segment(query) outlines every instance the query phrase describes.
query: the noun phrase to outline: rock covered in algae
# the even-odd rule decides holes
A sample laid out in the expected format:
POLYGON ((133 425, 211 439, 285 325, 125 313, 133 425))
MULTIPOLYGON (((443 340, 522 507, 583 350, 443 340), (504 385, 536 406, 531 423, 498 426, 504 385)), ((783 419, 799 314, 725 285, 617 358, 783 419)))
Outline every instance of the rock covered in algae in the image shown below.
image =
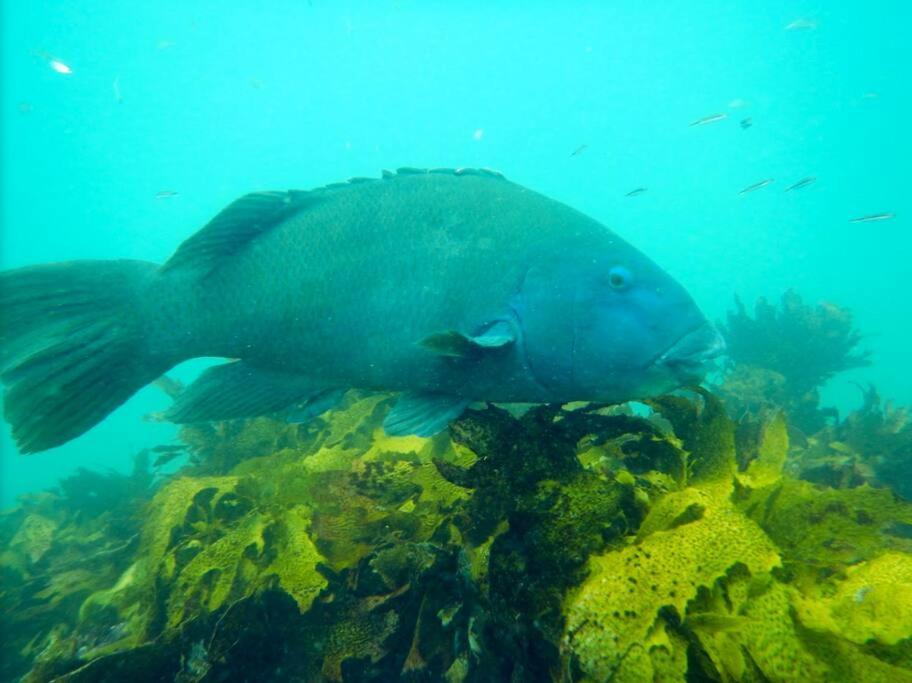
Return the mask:
POLYGON ((16 637, 3 643, 3 678, 85 680, 530 681, 783 681, 912 680, 911 504, 871 485, 837 490, 794 479, 786 422, 780 413, 735 427, 713 394, 698 390, 651 400, 649 415, 599 405, 539 406, 518 417, 495 407, 470 412, 446 434, 430 439, 385 436, 380 426, 390 403, 385 396, 350 395, 341 408, 304 427, 266 419, 187 428, 191 456, 185 468, 149 487, 138 479, 111 484, 125 494, 107 511, 57 493, 33 497, 0 518, 3 620, 16 637))
POLYGON ((816 433, 798 448, 794 455, 794 466, 802 478, 837 488, 848 488, 867 483, 891 488, 907 500, 912 500, 912 420, 908 409, 882 400, 875 388, 869 387, 863 392, 863 405, 849 413, 844 420, 828 426, 816 433))

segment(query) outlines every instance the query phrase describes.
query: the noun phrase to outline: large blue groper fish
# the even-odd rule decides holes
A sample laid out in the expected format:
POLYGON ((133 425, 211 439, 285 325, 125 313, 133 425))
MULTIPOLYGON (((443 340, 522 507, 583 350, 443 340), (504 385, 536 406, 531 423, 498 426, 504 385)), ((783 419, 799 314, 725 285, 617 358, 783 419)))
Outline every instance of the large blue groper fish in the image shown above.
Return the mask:
POLYGON ((348 388, 403 392, 383 423, 388 433, 430 435, 444 429, 471 401, 514 402, 620 401, 657 394, 700 380, 707 360, 721 352, 723 342, 682 286, 625 241, 590 217, 485 170, 402 169, 378 179, 359 179, 311 191, 257 192, 238 199, 187 240, 163 266, 141 261, 76 261, 28 267, 0 273, 0 378, 5 386, 4 411, 22 453, 55 447, 85 432, 142 387, 185 359, 212 355, 234 360, 207 370, 177 398, 166 416, 179 423, 256 416, 295 407, 306 415, 325 411, 348 388))

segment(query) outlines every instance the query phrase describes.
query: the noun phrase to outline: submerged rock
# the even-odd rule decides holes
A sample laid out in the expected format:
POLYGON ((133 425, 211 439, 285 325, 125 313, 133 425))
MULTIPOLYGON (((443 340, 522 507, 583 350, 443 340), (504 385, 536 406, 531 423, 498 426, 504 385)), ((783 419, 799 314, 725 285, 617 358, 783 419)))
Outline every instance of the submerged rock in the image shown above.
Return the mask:
POLYGON ((883 488, 828 488, 796 478, 786 421, 781 414, 735 424, 710 392, 695 390, 652 400, 635 410, 591 404, 534 407, 518 417, 497 407, 471 411, 434 439, 386 436, 381 425, 391 402, 384 396, 349 395, 343 406, 306 427, 263 418, 185 429, 190 455, 185 467, 151 487, 126 478, 106 492, 117 504, 105 510, 55 494, 32 497, 0 518, 3 623, 2 678, 32 681, 178 680, 445 681, 770 680, 912 680, 912 600, 908 599, 912 546, 912 506, 883 488))

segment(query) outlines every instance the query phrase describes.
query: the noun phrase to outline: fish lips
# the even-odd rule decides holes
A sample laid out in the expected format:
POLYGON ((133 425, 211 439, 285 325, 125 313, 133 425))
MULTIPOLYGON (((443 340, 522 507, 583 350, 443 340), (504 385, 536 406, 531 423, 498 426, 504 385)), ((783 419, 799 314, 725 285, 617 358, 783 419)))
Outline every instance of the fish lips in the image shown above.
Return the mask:
POLYGON ((707 321, 699 327, 687 333, 680 338, 656 360, 656 365, 665 368, 683 384, 698 382, 704 377, 715 360, 725 352, 726 346, 724 339, 716 327, 707 321))

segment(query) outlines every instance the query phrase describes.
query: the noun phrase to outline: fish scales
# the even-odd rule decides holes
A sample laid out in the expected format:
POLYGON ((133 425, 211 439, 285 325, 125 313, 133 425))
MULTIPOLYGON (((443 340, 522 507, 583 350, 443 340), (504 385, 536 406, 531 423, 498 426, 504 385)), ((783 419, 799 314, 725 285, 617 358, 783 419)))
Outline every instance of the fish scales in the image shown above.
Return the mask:
POLYGON ((5 415, 22 452, 45 450, 84 433, 140 388, 185 359, 217 356, 231 361, 208 369, 178 395, 164 417, 178 423, 278 414, 300 422, 331 408, 347 388, 402 392, 383 424, 389 433, 429 436, 445 428, 472 401, 562 402, 576 400, 618 401, 658 394, 697 381, 724 344, 681 285, 607 227, 569 207, 510 181, 491 169, 400 169, 378 179, 359 178, 309 191, 256 192, 236 200, 188 239, 163 266, 140 261, 84 261, 41 265, 0 273, 0 308, 7 311, 0 337, 6 351, 0 361, 0 378, 5 386, 5 415))
MULTIPOLYGON (((220 267, 202 286, 191 291, 196 301, 189 305, 186 294, 154 296, 155 301, 180 300, 178 312, 165 305, 148 319, 192 320, 191 336, 207 349, 218 348, 218 355, 233 358, 250 357, 245 348, 256 348, 255 358, 269 365, 305 372, 326 382, 344 382, 367 388, 399 389, 437 360, 428 354, 415 354, 415 342, 439 330, 470 328, 500 315, 520 285, 524 270, 535 254, 559 248, 570 236, 550 214, 565 207, 508 181, 471 174, 420 174, 409 172, 391 179, 312 191, 313 205, 291 216, 220 267)), ((605 228, 580 216, 571 238, 594 243, 605 239, 605 228)), ((166 345, 175 345, 186 330, 172 324, 178 336, 166 345)), ((166 291, 172 283, 160 283, 166 291)))

